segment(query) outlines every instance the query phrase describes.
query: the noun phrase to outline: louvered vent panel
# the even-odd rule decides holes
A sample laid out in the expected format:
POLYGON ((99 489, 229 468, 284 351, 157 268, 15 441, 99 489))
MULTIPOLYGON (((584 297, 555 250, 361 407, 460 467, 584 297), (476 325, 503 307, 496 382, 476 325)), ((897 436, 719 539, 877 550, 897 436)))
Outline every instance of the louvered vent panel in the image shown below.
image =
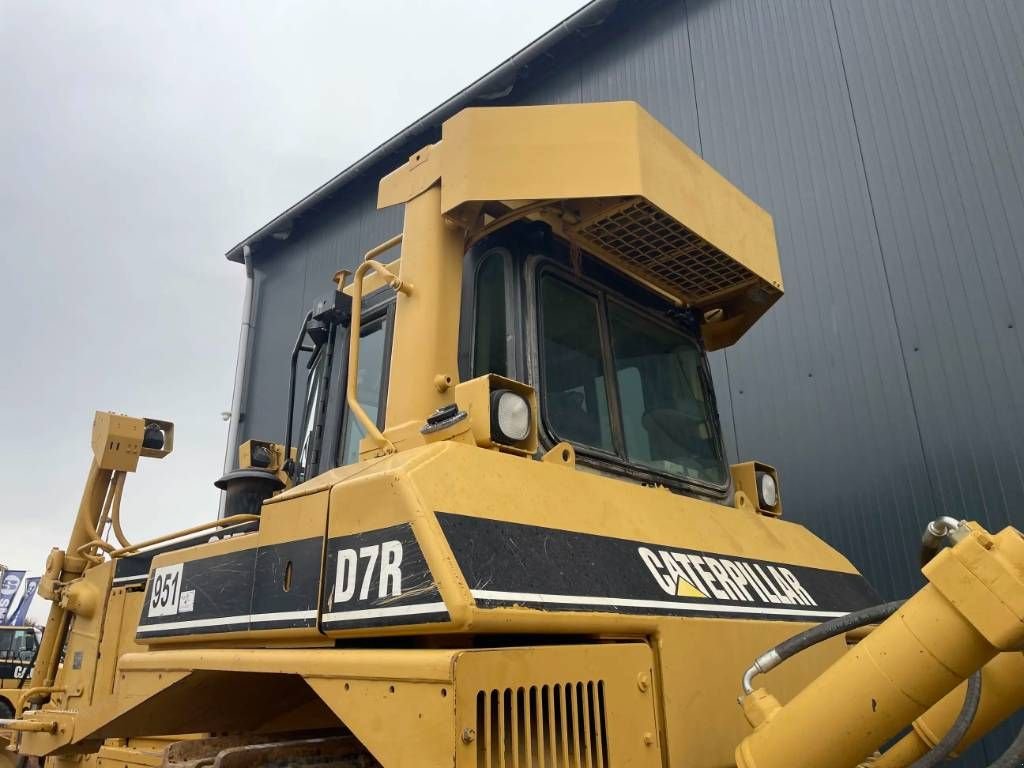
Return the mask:
POLYGON ((482 690, 477 695, 477 768, 608 768, 604 681, 597 680, 513 688, 482 690))
POLYGON ((646 278, 677 296, 684 297, 691 303, 758 280, 751 271, 644 199, 637 198, 622 206, 581 223, 575 230, 580 239, 643 274, 646 278))

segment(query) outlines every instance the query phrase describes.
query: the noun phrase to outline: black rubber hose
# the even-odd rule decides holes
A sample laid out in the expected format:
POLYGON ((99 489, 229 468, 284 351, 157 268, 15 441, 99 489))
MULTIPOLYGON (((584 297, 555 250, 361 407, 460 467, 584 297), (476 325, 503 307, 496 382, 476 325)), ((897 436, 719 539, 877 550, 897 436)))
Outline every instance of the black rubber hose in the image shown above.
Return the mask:
POLYGON ((845 615, 817 625, 784 641, 775 647, 776 653, 784 660, 818 643, 857 628, 883 621, 888 618, 902 606, 905 601, 899 600, 882 604, 845 615))
POLYGON ((1022 728, 1006 752, 987 768, 1019 768, 1024 765, 1024 728, 1022 728))
POLYGON ((769 671, 785 660, 818 643, 857 628, 883 621, 888 618, 900 608, 905 601, 900 600, 878 605, 842 616, 817 625, 786 640, 758 657, 750 668, 745 672, 743 680, 743 691, 748 694, 753 690, 753 678, 759 674, 769 671))
POLYGON ((982 677, 980 669, 970 676, 963 705, 955 721, 943 738, 933 746, 931 750, 909 766, 909 768, 934 768, 946 760, 963 739, 976 716, 981 696, 982 677))

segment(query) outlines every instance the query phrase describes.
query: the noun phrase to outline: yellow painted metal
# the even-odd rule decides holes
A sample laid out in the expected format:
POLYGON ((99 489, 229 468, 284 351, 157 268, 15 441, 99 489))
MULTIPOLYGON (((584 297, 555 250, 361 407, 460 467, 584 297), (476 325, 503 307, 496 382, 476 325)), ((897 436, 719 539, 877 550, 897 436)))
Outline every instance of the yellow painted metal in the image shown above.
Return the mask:
POLYGON ((396 302, 392 352, 389 377, 385 435, 412 425, 418 430, 427 415, 439 407, 451 402, 450 392, 439 392, 434 383, 435 376, 442 375, 458 381, 457 355, 463 252, 463 231, 447 222, 441 214, 441 187, 435 186, 424 191, 406 203, 401 256, 400 281, 416 286, 411 294, 399 293, 396 302))
POLYGON ((106 742, 95 753, 76 763, 77 768, 128 768, 129 766, 143 768, 156 768, 163 764, 165 750, 169 745, 186 737, 179 736, 149 738, 113 739, 106 742))
POLYGON ((145 423, 143 419, 105 412, 97 412, 94 421, 92 440, 93 451, 98 465, 102 468, 108 470, 135 471, 142 451, 145 423))
MULTIPOLYGON (((54 550, 48 561, 46 571, 40 585, 39 594, 55 601, 50 609, 33 672, 32 688, 45 689, 52 686, 61 654, 69 619, 68 612, 58 603, 63 583, 71 582, 81 576, 87 565, 87 560, 80 556, 70 557, 62 550, 54 550)), ((79 549, 94 540, 96 524, 99 520, 113 470, 101 468, 95 458, 91 465, 77 516, 66 551, 77 553, 79 549)))
POLYGON ((29 733, 53 733, 57 726, 52 722, 47 721, 29 720, 19 720, 9 724, 8 729, 16 734, 29 733))
POLYGON ((744 699, 744 708, 756 730, 737 747, 736 763, 739 768, 842 768, 857 764, 1001 652, 1019 648, 1024 642, 1024 537, 1011 527, 993 537, 972 522, 970 534, 953 548, 942 551, 923 570, 930 583, 782 708, 762 688, 744 699))
POLYGON ((379 207, 408 202, 435 184, 440 186, 442 212, 467 230, 470 237, 487 223, 486 204, 497 200, 520 215, 549 221, 560 236, 685 305, 716 312, 719 321, 704 325, 704 339, 711 350, 732 344, 782 295, 782 281, 771 217, 726 180, 634 102, 527 107, 466 109, 442 124, 442 142, 418 151, 408 163, 380 181, 379 207), (644 232, 630 247, 624 247, 626 233, 644 232))
POLYGON ((657 717, 659 690, 655 681, 652 652, 648 645, 636 642, 463 651, 455 658, 453 681, 455 702, 456 768, 497 768, 501 766, 555 765, 600 768, 611 766, 662 766, 657 717))
POLYGON ((538 400, 534 389, 519 382, 494 374, 488 374, 460 384, 454 389, 454 399, 459 408, 466 413, 475 444, 485 448, 497 448, 524 455, 531 456, 538 451, 538 428, 536 416, 539 412, 538 400), (524 398, 529 406, 531 416, 529 434, 524 440, 513 444, 502 444, 494 439, 491 429, 491 395, 498 390, 508 390, 524 398))
POLYGON ((781 486, 776 469, 764 463, 755 461, 730 465, 730 474, 736 492, 742 493, 744 498, 762 514, 777 517, 781 517, 783 513, 781 486), (778 492, 778 502, 771 508, 761 505, 757 485, 757 475, 760 471, 770 475, 775 479, 778 492))
MULTIPOLYGON (((982 668, 982 691, 978 710, 967 733, 952 754, 957 755, 1017 711, 1024 707, 1024 652, 1000 653, 982 668)), ((957 717, 963 705, 966 688, 965 682, 945 696, 942 700, 915 721, 911 730, 901 739, 872 763, 872 768, 904 768, 925 754, 944 737, 957 717)))
MULTIPOLYGON (((557 646, 531 646, 508 649, 380 649, 317 649, 166 651, 126 654, 120 662, 123 689, 132 691, 131 704, 149 701, 172 687, 193 686, 200 696, 219 672, 262 677, 268 687, 284 676, 302 675, 308 695, 317 695, 383 765, 440 765, 473 766, 526 765, 526 754, 547 755, 553 764, 604 767, 610 765, 656 766, 661 764, 657 704, 659 693, 650 646, 642 642, 557 646)), ((90 739, 97 722, 90 716, 78 718, 76 741, 90 739)), ((105 713, 110 721, 127 723, 127 709, 105 713)), ((185 724, 199 721, 185 713, 175 722, 185 724)), ((213 726, 226 721, 215 718, 204 721, 213 726)), ((239 701, 226 718, 243 707, 239 701)))
MULTIPOLYGON (((58 665, 67 637, 70 617, 75 611, 92 612, 94 600, 82 592, 93 589, 94 582, 77 583, 90 566, 97 564, 97 559, 88 553, 100 540, 98 527, 113 504, 112 522, 117 521, 116 529, 121 538, 118 509, 125 473, 135 471, 139 457, 163 458, 173 450, 173 424, 168 421, 135 418, 122 415, 97 411, 94 418, 91 442, 94 457, 91 464, 70 538, 65 550, 54 549, 49 557, 39 587, 39 595, 52 601, 32 677, 32 687, 45 695, 53 687, 58 665), (164 431, 164 445, 158 449, 143 447, 146 424, 152 422, 164 431)), ((107 584, 104 593, 94 597, 101 601, 106 599, 107 584)))
MULTIPOLYGON (((577 470, 571 466, 526 460, 457 443, 445 443, 398 454, 365 467, 336 469, 321 479, 333 484, 329 538, 411 522, 452 619, 450 623, 430 625, 430 634, 498 633, 510 630, 541 634, 627 635, 656 638, 658 662, 665 695, 665 736, 670 764, 685 765, 695 754, 694 766, 731 765, 734 746, 749 730, 729 691, 736 690, 745 666, 768 645, 810 625, 804 624, 575 612, 549 612, 517 607, 479 610, 456 568, 432 511, 437 510, 635 540, 657 541, 668 547, 691 548, 854 573, 851 563, 808 532, 794 524, 577 470), (708 738, 709 723, 718 737, 708 738)), ((840 639, 799 657, 768 677, 781 692, 793 695, 846 649, 840 639)), ((424 633, 422 627, 333 631, 339 637, 424 633)))
MULTIPOLYGON (((239 446, 238 456, 240 469, 251 468, 255 467, 273 473, 282 483, 285 488, 293 486, 292 478, 284 469, 287 462, 285 454, 285 448, 282 444, 264 441, 250 440, 246 441, 239 446), (258 466, 253 463, 253 449, 260 447, 270 458, 270 464, 266 466, 258 466)), ((290 452, 292 462, 297 458, 297 447, 293 446, 290 452)), ((126 545, 122 541, 122 546, 126 545)))

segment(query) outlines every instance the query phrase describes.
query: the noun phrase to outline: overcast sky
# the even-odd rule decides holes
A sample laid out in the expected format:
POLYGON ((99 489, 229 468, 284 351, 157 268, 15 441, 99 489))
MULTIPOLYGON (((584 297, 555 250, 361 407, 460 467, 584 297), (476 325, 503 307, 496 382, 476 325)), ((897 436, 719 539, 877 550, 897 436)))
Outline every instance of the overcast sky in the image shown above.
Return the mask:
POLYGON ((496 0, 237 2, 0 2, 0 253, 2 356, 0 496, 0 564, 38 574, 51 546, 65 547, 91 457, 89 442, 93 411, 100 409, 175 421, 175 453, 161 462, 147 461, 127 481, 123 509, 126 534, 137 540, 216 517, 218 499, 212 484, 222 470, 226 430, 220 414, 230 406, 243 284, 243 268, 224 259, 224 251, 302 196, 584 4, 582 0, 533 0, 520 4, 496 0))

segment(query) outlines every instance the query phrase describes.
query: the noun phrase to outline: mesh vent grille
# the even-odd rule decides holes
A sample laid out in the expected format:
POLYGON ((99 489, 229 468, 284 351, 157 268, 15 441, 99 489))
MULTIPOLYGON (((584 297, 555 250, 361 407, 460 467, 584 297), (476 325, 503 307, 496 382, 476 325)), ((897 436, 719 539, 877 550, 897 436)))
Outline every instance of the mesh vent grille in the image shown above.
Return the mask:
POLYGON ((639 270, 647 279, 692 303, 757 279, 754 274, 720 250, 645 200, 637 198, 625 206, 581 224, 577 230, 578 235, 600 250, 623 262, 625 266, 639 270))
POLYGON ((525 687, 485 690, 477 693, 477 768, 546 768, 550 766, 565 766, 571 768, 608 768, 604 681, 587 681, 525 687))

